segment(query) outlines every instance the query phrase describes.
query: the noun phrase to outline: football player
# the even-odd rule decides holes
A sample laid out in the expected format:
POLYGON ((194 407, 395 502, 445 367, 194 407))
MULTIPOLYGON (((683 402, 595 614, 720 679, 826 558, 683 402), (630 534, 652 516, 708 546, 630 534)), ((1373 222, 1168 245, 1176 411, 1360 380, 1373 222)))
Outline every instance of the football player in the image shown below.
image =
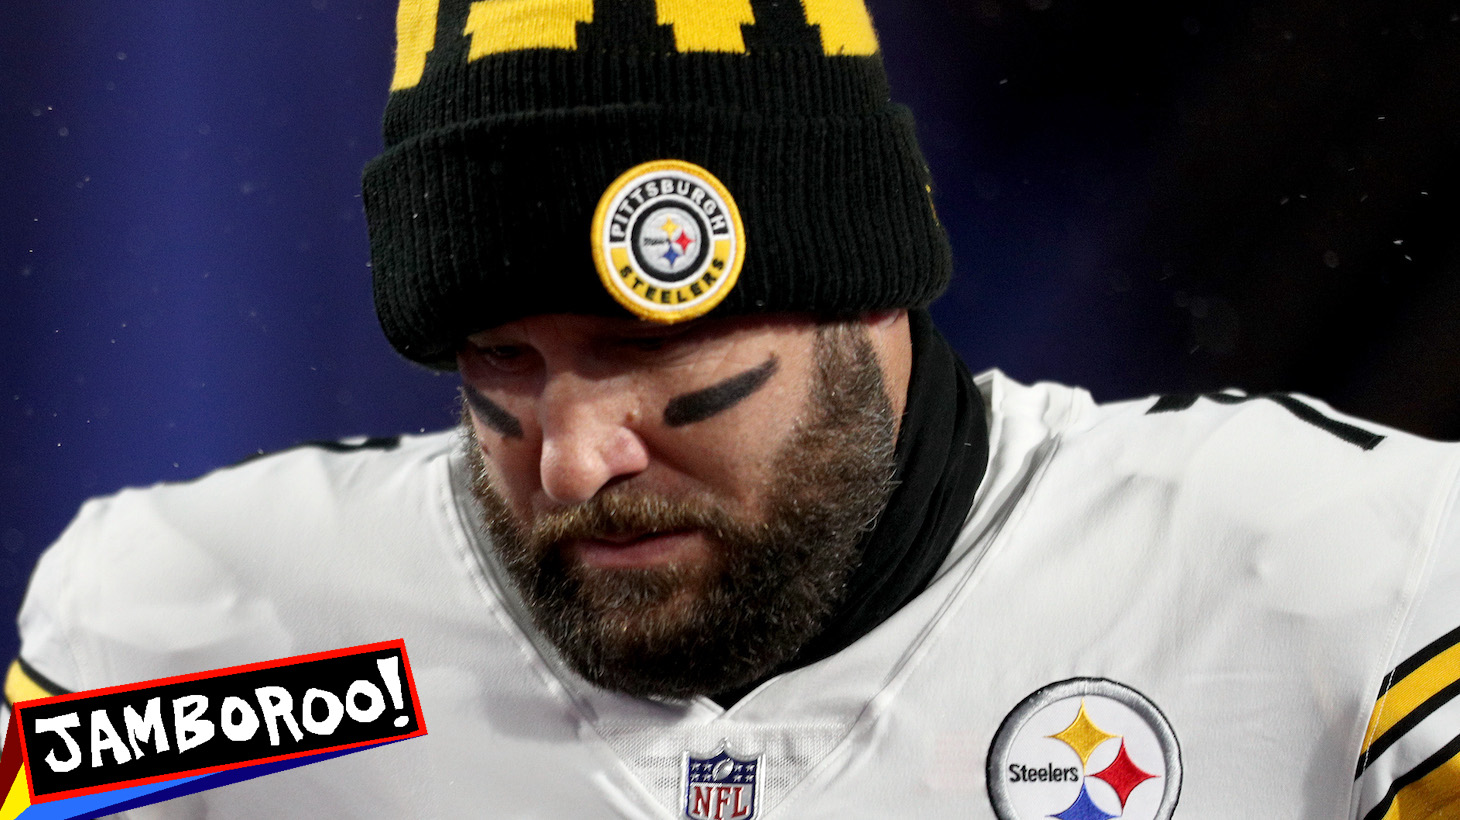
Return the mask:
POLYGON ((294 449, 186 482, 92 500, 38 565, 20 619, 24 645, 6 680, 10 702, 404 637, 429 735, 127 813, 134 817, 230 817, 999 818, 1217 817, 1406 818, 1460 815, 1460 450, 1343 417, 1310 399, 1279 395, 1168 396, 1101 406, 1079 389, 967 373, 924 310, 948 283, 950 258, 908 112, 890 102, 871 21, 861 0, 639 0, 404 0, 383 154, 365 170, 378 317, 393 346, 413 362, 460 372, 463 410, 458 431, 294 449))

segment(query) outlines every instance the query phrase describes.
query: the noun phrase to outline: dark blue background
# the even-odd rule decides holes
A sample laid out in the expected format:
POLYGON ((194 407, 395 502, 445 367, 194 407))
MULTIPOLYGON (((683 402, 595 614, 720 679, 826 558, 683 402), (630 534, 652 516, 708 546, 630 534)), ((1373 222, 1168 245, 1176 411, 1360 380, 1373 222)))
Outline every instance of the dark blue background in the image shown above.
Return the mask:
MULTIPOLYGON (((1087 385, 1100 399, 1237 384, 1255 389, 1306 389, 1356 411, 1435 436, 1460 436, 1454 191, 1460 144, 1454 124, 1455 3, 1128 3, 1119 8, 1070 0, 872 0, 897 98, 915 108, 958 263, 958 280, 934 313, 974 370, 997 365, 1021 380, 1056 379, 1087 385)), ((456 380, 405 364, 382 341, 372 312, 358 172, 375 153, 393 51, 394 4, 359 0, 297 0, 236 4, 78 0, 12 9, 0 34, 0 350, 0 621, 16 609, 33 562, 86 498, 128 486, 192 478, 220 465, 306 440, 433 429, 451 424, 456 380)), ((0 658, 15 650, 13 631, 0 626, 0 658)))

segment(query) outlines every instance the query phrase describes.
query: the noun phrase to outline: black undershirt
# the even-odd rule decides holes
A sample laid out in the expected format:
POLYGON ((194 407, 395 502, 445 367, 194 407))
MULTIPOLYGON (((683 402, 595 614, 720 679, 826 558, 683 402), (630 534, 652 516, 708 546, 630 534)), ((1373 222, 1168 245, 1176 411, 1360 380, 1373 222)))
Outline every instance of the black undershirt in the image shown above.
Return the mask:
MULTIPOLYGON (((844 649, 874 629, 927 587, 960 533, 988 463, 988 434, 983 402, 968 371, 933 324, 925 309, 909 312, 913 356, 906 407, 896 448, 895 488, 875 527, 863 538, 860 562, 849 580, 847 595, 821 634, 809 641, 791 661, 774 671, 779 674, 812 664, 844 649)), ((711 697, 726 709, 756 687, 759 682, 711 697)))

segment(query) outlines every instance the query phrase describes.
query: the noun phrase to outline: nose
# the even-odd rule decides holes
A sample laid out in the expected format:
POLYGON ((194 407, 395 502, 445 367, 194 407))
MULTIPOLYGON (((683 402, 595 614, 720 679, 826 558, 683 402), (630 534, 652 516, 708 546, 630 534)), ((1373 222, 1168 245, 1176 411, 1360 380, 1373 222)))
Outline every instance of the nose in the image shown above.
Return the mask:
POLYGON ((649 466, 648 448, 636 430, 637 412, 632 405, 633 397, 570 373, 554 376, 545 387, 540 408, 542 439, 540 462, 540 479, 543 492, 555 503, 570 505, 587 501, 615 480, 640 473, 649 466))

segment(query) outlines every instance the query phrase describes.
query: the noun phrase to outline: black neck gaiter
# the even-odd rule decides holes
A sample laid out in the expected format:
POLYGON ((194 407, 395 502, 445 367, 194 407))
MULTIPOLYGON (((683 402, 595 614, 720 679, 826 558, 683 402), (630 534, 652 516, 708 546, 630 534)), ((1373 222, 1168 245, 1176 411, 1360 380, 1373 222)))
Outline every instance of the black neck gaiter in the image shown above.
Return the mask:
MULTIPOLYGON (((848 582, 848 593, 822 633, 810 641, 789 663, 775 671, 779 674, 814 663, 844 649, 874 629, 927 587, 960 533, 988 462, 988 432, 983 402, 968 371, 939 332, 925 309, 909 312, 913 357, 905 411, 896 448, 894 481, 896 485, 875 527, 863 538, 860 562, 848 582)), ((712 698, 727 708, 756 685, 716 695, 712 698)))

